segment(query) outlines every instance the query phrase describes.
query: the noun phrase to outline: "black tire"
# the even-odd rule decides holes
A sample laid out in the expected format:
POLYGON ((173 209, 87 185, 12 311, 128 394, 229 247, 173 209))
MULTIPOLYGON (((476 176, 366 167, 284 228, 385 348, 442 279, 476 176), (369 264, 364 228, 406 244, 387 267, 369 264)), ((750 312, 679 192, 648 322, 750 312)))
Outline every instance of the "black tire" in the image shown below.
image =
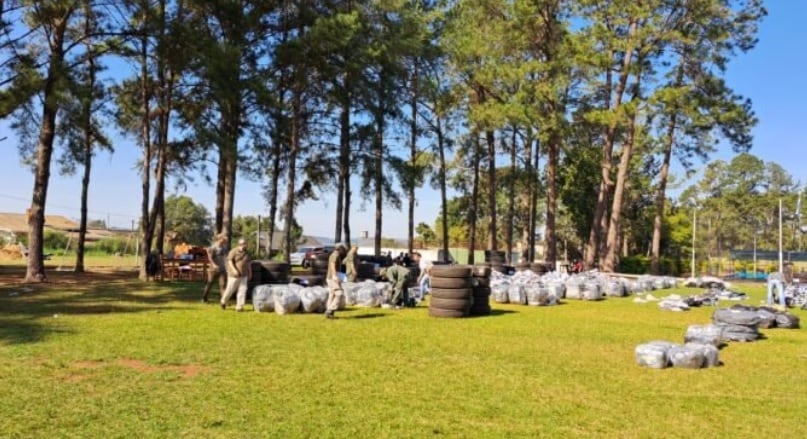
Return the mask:
POLYGON ((472 268, 472 276, 478 278, 489 278, 491 274, 492 270, 490 264, 485 264, 483 265, 474 265, 472 268))
POLYGON ((535 272, 537 274, 544 274, 548 272, 548 270, 545 264, 541 263, 534 263, 530 265, 530 267, 531 271, 535 272))
POLYGON ((531 266, 528 264, 521 263, 514 266, 516 272, 523 272, 529 270, 531 266))
POLYGON ((288 274, 291 270, 290 264, 284 262, 268 260, 261 260, 257 262, 259 262, 263 267, 266 270, 277 273, 284 273, 288 274))
POLYGON ((429 303, 430 307, 445 309, 450 310, 467 311, 471 306, 471 302, 470 298, 466 299, 451 299, 432 297, 429 303))
POLYGON ((468 288, 462 289, 439 289, 433 288, 429 293, 433 299, 439 298, 442 299, 456 299, 469 300, 472 296, 472 289, 468 288))
POLYGON ((489 288, 490 286, 490 280, 491 279, 487 278, 474 277, 473 280, 473 287, 476 288, 489 288))
POLYGON ((275 284, 284 283, 288 283, 289 273, 285 272, 264 271, 263 276, 264 283, 271 283, 275 284))
POLYGON ((449 310, 438 308, 429 307, 428 315, 432 317, 443 318, 461 318, 465 317, 469 314, 465 311, 449 310))
POLYGON ((432 279, 439 277, 442 278, 466 278, 471 276, 471 269, 469 266, 457 265, 447 265, 443 266, 439 265, 434 265, 431 269, 430 274, 432 279))
POLYGON ((469 315, 474 316, 483 316, 490 315, 492 312, 492 308, 488 305, 476 305, 472 306, 469 312, 469 315))
POLYGON ((489 297, 491 294, 491 289, 488 287, 477 287, 473 288, 472 296, 475 297, 489 297))
POLYGON ((298 275, 291 278, 291 283, 298 283, 304 285, 307 283, 308 286, 314 286, 318 285, 321 286, 325 285, 324 276, 316 275, 298 275))
POLYGON ((471 277, 464 278, 454 277, 434 277, 434 276, 430 278, 430 284, 432 288, 445 289, 465 289, 473 287, 471 277))
POLYGON ((501 273, 506 274, 508 270, 507 266, 502 263, 494 263, 492 264, 491 265, 491 270, 494 271, 501 273))

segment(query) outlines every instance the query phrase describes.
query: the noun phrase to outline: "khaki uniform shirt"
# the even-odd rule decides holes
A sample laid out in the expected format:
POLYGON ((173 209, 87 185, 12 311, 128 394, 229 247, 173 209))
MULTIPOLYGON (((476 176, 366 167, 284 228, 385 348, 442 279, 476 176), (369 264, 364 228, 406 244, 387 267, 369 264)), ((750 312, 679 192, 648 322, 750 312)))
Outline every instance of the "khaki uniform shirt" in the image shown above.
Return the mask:
POLYGON ((239 246, 230 251, 227 258, 227 272, 229 277, 243 277, 248 275, 249 271, 250 258, 245 249, 243 249, 239 246))

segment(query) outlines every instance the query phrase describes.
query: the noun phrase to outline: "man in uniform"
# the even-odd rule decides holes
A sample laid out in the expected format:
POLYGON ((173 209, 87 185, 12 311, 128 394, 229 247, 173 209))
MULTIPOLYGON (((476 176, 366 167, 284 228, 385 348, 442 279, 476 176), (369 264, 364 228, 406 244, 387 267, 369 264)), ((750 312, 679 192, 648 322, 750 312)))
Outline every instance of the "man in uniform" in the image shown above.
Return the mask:
POLYGON ((228 279, 226 290, 221 300, 221 307, 223 311, 226 307, 226 303, 237 289, 236 304, 236 311, 242 311, 245 303, 249 277, 251 277, 251 263, 250 258, 247 252, 247 241, 243 238, 238 241, 238 246, 230 251, 227 257, 226 264, 228 279))
POLYGON ((345 256, 346 248, 344 244, 341 243, 336 245, 335 249, 329 257, 326 278, 326 282, 329 290, 329 294, 325 316, 328 319, 335 319, 334 313, 338 309, 341 297, 343 293, 341 282, 339 275, 339 269, 341 265, 342 258, 345 256))
POLYGON ((379 273, 383 279, 389 280, 393 285, 393 295, 391 301, 391 305, 396 309, 400 309, 405 304, 406 296, 405 292, 408 287, 410 274, 409 269, 401 265, 393 265, 393 266, 382 268, 379 273))
POLYGON ((358 247, 357 245, 353 245, 346 255, 344 259, 344 263, 346 271, 346 277, 348 282, 355 282, 357 277, 357 255, 358 247))
POLYGON ((218 280, 220 296, 223 296, 227 281, 226 260, 228 253, 227 242, 227 238, 226 234, 222 233, 217 235, 213 244, 206 249, 207 258, 209 263, 207 274, 207 281, 204 289, 202 301, 207 304, 210 290, 213 284, 218 280))

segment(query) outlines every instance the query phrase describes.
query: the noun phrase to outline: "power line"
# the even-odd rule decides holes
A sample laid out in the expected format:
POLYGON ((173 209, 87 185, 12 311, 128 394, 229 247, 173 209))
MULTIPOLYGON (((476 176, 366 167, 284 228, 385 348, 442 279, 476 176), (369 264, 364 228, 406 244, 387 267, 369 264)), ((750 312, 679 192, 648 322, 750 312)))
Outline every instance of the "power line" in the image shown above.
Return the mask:
MULTIPOLYGON (((120 218, 135 219, 139 218, 139 215, 120 213, 107 212, 95 210, 88 210, 88 213, 95 215, 101 215, 115 217, 120 218)), ((70 206, 66 206, 48 203, 47 207, 70 210, 71 211, 79 212, 81 211, 80 207, 70 206)), ((5 194, 0 193, 0 198, 12 199, 13 200, 28 202, 29 199, 17 196, 5 194)))

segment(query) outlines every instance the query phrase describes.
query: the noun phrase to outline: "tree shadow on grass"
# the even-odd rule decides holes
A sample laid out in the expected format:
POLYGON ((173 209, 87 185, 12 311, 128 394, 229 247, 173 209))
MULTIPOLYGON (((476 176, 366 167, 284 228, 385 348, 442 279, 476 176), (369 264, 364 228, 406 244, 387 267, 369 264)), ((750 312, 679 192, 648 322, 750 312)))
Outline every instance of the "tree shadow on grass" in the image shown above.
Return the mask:
POLYGON ((362 314, 350 317, 350 319, 370 319, 386 317, 388 316, 388 314, 380 313, 370 313, 368 314, 362 314))
POLYGON ((501 316, 509 314, 513 314, 518 313, 517 311, 505 309, 494 309, 496 308, 492 309, 490 314, 486 315, 471 315, 468 317, 473 318, 481 318, 494 317, 501 316))
POLYGON ((0 286, 0 343, 31 343, 41 341, 50 334, 70 332, 47 320, 65 316, 85 316, 121 313, 135 313, 172 310, 190 308, 184 304, 199 301, 203 284, 199 282, 140 282, 133 276, 121 276, 117 274, 103 274, 93 273, 84 277, 75 275, 69 280, 47 282, 39 284, 14 283, 0 286))

